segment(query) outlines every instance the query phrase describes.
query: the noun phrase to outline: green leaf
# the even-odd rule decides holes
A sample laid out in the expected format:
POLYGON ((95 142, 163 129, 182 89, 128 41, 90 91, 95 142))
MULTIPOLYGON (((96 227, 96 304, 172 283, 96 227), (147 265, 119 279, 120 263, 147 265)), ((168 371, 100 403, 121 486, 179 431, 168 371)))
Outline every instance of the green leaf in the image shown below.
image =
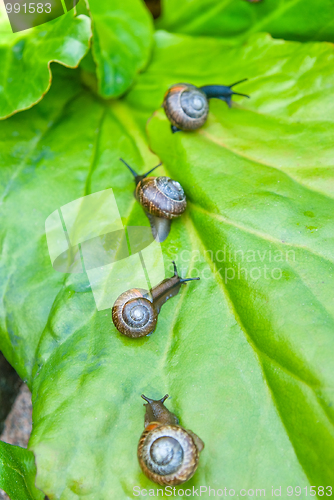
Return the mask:
POLYGON ((139 72, 144 69, 148 62, 151 52, 153 40, 153 25, 152 18, 142 0, 118 0, 110 3, 97 0, 89 0, 89 7, 93 24, 93 54, 97 67, 97 74, 99 82, 99 93, 106 98, 117 97, 125 93, 135 80, 139 72))
POLYGON ((287 487, 332 486, 334 478, 333 346, 333 240, 334 220, 332 139, 334 107, 331 97, 333 48, 330 44, 311 43, 306 45, 272 40, 268 35, 255 36, 246 44, 235 49, 225 42, 158 33, 152 62, 133 89, 120 101, 104 102, 79 85, 78 73, 63 69, 55 79, 51 90, 39 105, 0 124, 2 176, 0 298, 1 349, 33 390, 34 423, 30 446, 37 458, 37 485, 52 498, 115 498, 132 498, 135 485, 157 492, 158 487, 142 476, 135 453, 145 418, 140 393, 156 398, 170 393, 166 406, 180 417, 181 424, 197 433, 205 443, 198 470, 192 480, 177 489, 205 486, 238 490, 264 488, 268 497, 272 488, 281 486, 284 499, 287 487), (79 197, 112 187, 124 225, 147 224, 147 219, 133 196, 133 180, 118 158, 122 157, 142 173, 159 162, 149 147, 165 162, 158 174, 168 174, 182 183, 190 205, 185 215, 173 222, 170 236, 162 245, 168 277, 172 258, 176 259, 181 276, 200 276, 202 281, 186 284, 180 293, 163 306, 154 335, 135 341, 121 336, 112 325, 110 310, 97 311, 86 274, 63 275, 52 270, 44 232, 44 221, 53 211, 79 197), (166 87, 181 80, 197 84, 230 83, 246 76, 250 79, 239 90, 251 93, 251 99, 236 97, 232 110, 224 102, 211 100, 209 122, 197 132, 173 134, 161 108, 148 124, 149 144, 142 127, 152 110, 160 107, 166 87))
POLYGON ((300 41, 319 40, 334 41, 334 35, 333 0, 263 0, 258 3, 252 3, 245 0, 197 0, 184 0, 181 5, 178 0, 163 0, 162 9, 162 16, 156 22, 158 28, 174 32, 192 35, 203 35, 227 38, 233 37, 243 40, 252 33, 259 32, 270 32, 274 37, 300 41))
POLYGON ((35 482, 36 468, 33 453, 23 448, 5 443, 0 440, 0 487, 14 500, 44 500, 44 494, 36 488, 34 482, 35 482))
POLYGON ((0 58, 1 62, 0 69, 0 119, 6 118, 16 112, 29 108, 41 100, 50 87, 52 78, 50 63, 57 62, 68 67, 76 67, 87 52, 91 35, 89 18, 85 16, 75 17, 73 9, 66 14, 41 26, 19 33, 13 34, 3 14, 0 20, 0 58))

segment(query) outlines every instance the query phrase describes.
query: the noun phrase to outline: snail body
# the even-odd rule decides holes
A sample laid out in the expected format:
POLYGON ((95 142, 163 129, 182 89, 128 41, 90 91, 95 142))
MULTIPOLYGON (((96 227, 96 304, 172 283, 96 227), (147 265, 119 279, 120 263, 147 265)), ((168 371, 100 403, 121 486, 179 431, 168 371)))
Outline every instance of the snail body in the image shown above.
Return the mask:
POLYGON ((177 270, 175 263, 173 261, 174 269, 174 275, 170 278, 165 279, 149 291, 142 289, 131 289, 121 294, 116 300, 112 309, 112 319, 115 326, 120 333, 132 338, 137 338, 145 336, 151 333, 155 330, 159 313, 162 306, 166 301, 178 294, 182 284, 189 281, 196 280, 200 278, 190 278, 184 279, 179 276, 177 270))
POLYGON ((176 84, 169 88, 164 97, 163 106, 167 117, 171 123, 172 132, 183 130, 195 130, 201 127, 206 122, 209 110, 209 98, 217 98, 224 101, 231 107, 232 103, 232 95, 238 95, 248 97, 248 95, 234 92, 231 88, 246 80, 242 80, 229 86, 217 85, 211 85, 199 87, 185 83, 176 84))
POLYGON ((164 401, 169 397, 166 395, 160 400, 152 400, 143 395, 143 399, 147 401, 145 419, 145 429, 140 438, 137 451, 138 459, 141 468, 143 472, 149 479, 158 484, 163 485, 176 485, 181 484, 189 480, 194 474, 198 466, 199 456, 204 447, 204 443, 195 433, 180 426, 178 418, 164 406, 164 401))
POLYGON ((136 185, 135 196, 144 209, 150 223, 153 236, 158 242, 164 241, 168 236, 170 229, 171 220, 180 216, 185 210, 187 205, 185 193, 180 183, 166 176, 154 177, 147 177, 151 172, 161 164, 142 175, 138 175, 123 159, 120 159, 129 169, 133 175, 136 185))

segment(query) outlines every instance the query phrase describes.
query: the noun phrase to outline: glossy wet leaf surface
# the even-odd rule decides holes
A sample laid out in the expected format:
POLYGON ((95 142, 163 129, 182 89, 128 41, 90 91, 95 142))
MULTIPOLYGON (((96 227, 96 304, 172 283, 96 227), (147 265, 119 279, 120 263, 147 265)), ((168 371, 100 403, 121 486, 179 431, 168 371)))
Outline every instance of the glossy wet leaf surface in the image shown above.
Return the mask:
POLYGON ((25 449, 12 445, 0 441, 0 488, 4 490, 12 499, 19 500, 44 500, 44 494, 36 488, 34 483, 35 481, 36 470, 33 453, 25 449))
POLYGON ((333 162, 330 152, 333 134, 333 104, 329 94, 332 86, 333 48, 328 44, 299 44, 272 40, 266 35, 255 36, 240 48, 230 48, 226 42, 157 33, 153 61, 126 99, 105 103, 81 86, 78 72, 59 70, 51 90, 42 102, 25 113, 1 123, 2 205, 0 289, 2 350, 33 389, 34 425, 30 446, 37 458, 37 484, 52 499, 133 498, 133 487, 158 489, 141 474, 135 452, 143 428, 144 412, 140 393, 156 399, 170 393, 171 397, 165 404, 180 417, 181 424, 197 433, 205 443, 199 468, 187 487, 248 489, 265 488, 268 497, 272 487, 333 485, 334 456, 333 369, 333 162), (97 311, 86 275, 63 275, 52 270, 44 232, 44 220, 57 208, 77 198, 112 186, 124 224, 148 224, 145 215, 133 197, 133 180, 118 158, 123 157, 142 173, 159 162, 149 147, 165 162, 161 171, 180 181, 188 196, 189 208, 182 218, 173 222, 169 238, 162 244, 168 277, 171 273, 170 262, 174 257, 183 276, 200 276, 202 281, 186 284, 179 295, 163 306, 154 335, 135 341, 124 338, 113 327, 110 310, 97 311), (180 80, 196 84, 231 83, 246 76, 250 79, 239 90, 250 94, 252 99, 238 98, 231 110, 221 101, 212 101, 207 125, 198 132, 173 134, 160 106, 166 87, 180 80), (144 128, 148 116, 157 109, 147 128, 148 140, 144 128))
POLYGON ((57 19, 41 26, 18 33, 13 34, 10 27, 9 22, 1 7, 0 15, 0 119, 6 118, 16 112, 29 108, 41 99, 51 86, 52 74, 50 66, 51 62, 55 61, 67 67, 76 67, 87 51, 91 35, 90 26, 90 19, 86 16, 80 16, 76 17, 73 10, 57 19))
POLYGON ((218 2, 214 0, 184 0, 181 5, 177 0, 162 0, 162 16, 155 22, 158 28, 173 32, 199 36, 212 36, 224 38, 230 38, 235 41, 245 40, 250 34, 258 32, 269 32, 273 37, 302 41, 319 40, 334 41, 333 0, 262 0, 255 2, 244 0, 222 0, 218 2))

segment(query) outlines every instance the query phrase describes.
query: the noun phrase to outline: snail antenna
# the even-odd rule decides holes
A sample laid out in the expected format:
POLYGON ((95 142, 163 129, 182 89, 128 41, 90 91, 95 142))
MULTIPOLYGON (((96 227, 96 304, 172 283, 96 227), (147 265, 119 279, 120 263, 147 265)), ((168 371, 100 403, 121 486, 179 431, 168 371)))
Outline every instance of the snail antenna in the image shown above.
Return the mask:
MULTIPOLYGON (((146 402, 150 404, 154 402, 156 401, 154 400, 153 400, 149 398, 148 398, 144 395, 142 394, 141 396, 146 402)), ((164 403, 164 402, 169 396, 167 393, 164 397, 159 400, 156 400, 162 402, 160 403, 164 403)))
POLYGON ((146 178, 149 174, 157 168, 163 164, 161 163, 158 164, 158 165, 154 167, 150 170, 141 176, 142 179, 146 178))
POLYGON ((120 158, 119 158, 127 167, 130 171, 134 177, 135 183, 137 184, 148 175, 155 169, 161 165, 163 163, 161 163, 144 174, 142 175, 137 174, 128 163, 126 163, 124 159, 120 158))
POLYGON ((142 393, 141 397, 148 403, 149 403, 149 404, 153 402, 153 400, 148 398, 144 395, 142 393))
MULTIPOLYGON (((247 78, 240 80, 236 82, 229 86, 229 87, 231 90, 234 86, 244 82, 248 80, 248 78, 247 78)), ((236 92, 232 91, 232 94, 235 95, 243 96, 249 98, 250 98, 250 96, 246 94, 236 92)))
POLYGON ((249 98, 250 98, 250 96, 246 94, 236 92, 232 91, 233 96, 234 95, 243 96, 249 98))
POLYGON ((138 175, 132 168, 131 166, 130 168, 130 165, 126 163, 124 159, 120 158, 118 159, 123 162, 127 167, 133 175, 135 178, 139 176, 138 175))
POLYGON ((195 280, 200 280, 200 277, 194 277, 196 278, 192 278, 180 279, 180 283, 182 283, 195 280))
POLYGON ((238 81, 234 83, 229 86, 230 88, 234 87, 234 86, 244 82, 248 80, 248 78, 244 78, 244 79, 238 81))
POLYGON ((219 85, 213 85, 203 86, 199 88, 206 94, 208 99, 213 98, 217 98, 221 100, 226 102, 230 108, 232 104, 232 96, 237 95, 249 98, 250 96, 246 94, 236 92, 231 88, 236 85, 241 83, 247 80, 247 78, 236 82, 229 86, 219 85))
MULTIPOLYGON (((179 282, 182 283, 195 280, 200 280, 199 276, 194 278, 184 278, 186 279, 180 278, 179 282)), ((174 268, 174 276, 178 276, 178 273, 175 261, 172 261, 174 268)))

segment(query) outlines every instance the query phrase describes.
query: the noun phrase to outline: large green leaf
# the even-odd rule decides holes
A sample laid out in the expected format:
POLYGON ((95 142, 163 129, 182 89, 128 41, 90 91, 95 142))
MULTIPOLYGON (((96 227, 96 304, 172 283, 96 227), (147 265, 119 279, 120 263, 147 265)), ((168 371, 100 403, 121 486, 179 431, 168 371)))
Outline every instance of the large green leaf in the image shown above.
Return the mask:
POLYGON ((89 0, 89 8, 93 23, 93 54, 97 67, 97 73, 99 81, 99 91, 102 96, 108 98, 121 96, 133 83, 137 75, 147 64, 150 56, 153 40, 153 24, 151 15, 142 0, 114 0, 110 2, 102 2, 98 0, 89 0))
POLYGON ((87 51, 91 35, 90 26, 90 19, 86 16, 75 17, 73 10, 62 16, 41 26, 19 33, 13 34, 4 13, 0 9, 0 120, 7 117, 18 111, 29 108, 39 101, 50 88, 52 76, 50 65, 54 61, 68 67, 76 67, 87 51))
POLYGON ((0 440, 0 487, 14 500, 44 500, 44 494, 35 487, 36 466, 35 465, 33 453, 23 448, 5 443, 0 440))
POLYGON ((0 272, 1 320, 1 348, 33 390, 34 424, 30 445, 37 459, 37 485, 53 499, 133 498, 133 486, 158 489, 140 473, 135 451, 143 425, 142 393, 158 398, 167 392, 172 396, 166 405, 180 417, 182 424, 196 432, 206 442, 198 471, 186 487, 265 489, 268 497, 272 486, 281 487, 285 499, 287 486, 332 485, 334 480, 333 345, 333 161, 330 152, 333 134, 333 103, 331 99, 333 52, 332 45, 288 43, 257 35, 241 48, 231 48, 225 42, 157 33, 153 62, 124 100, 105 103, 81 87, 73 71, 62 70, 45 99, 35 107, 0 124, 2 177, 2 258, 0 272), (155 334, 134 342, 119 335, 111 322, 110 310, 97 311, 86 275, 62 275, 51 268, 44 232, 44 220, 57 208, 77 198, 112 186, 124 224, 148 224, 141 208, 134 199, 132 178, 118 159, 120 155, 142 171, 156 164, 158 158, 149 151, 148 145, 165 161, 161 170, 179 180, 186 190, 190 206, 185 215, 173 222, 169 238, 162 244, 168 276, 172 258, 176 259, 182 275, 200 275, 202 281, 185 285, 180 294, 163 306, 155 334), (236 98, 237 104, 229 110, 224 102, 211 101, 208 124, 198 132, 173 134, 161 108, 148 124, 149 145, 142 125, 153 109, 159 108, 166 86, 181 80, 197 84, 228 83, 246 76, 251 80, 241 88, 251 94, 251 100, 236 98))
POLYGON ((269 31, 274 37, 292 40, 323 40, 334 41, 334 20, 333 13, 334 7, 333 0, 263 0, 256 4, 245 0, 185 0, 181 3, 177 0, 163 0, 162 9, 163 14, 157 21, 157 27, 169 31, 195 35, 206 35, 227 38, 231 37, 243 39, 252 33, 269 31))

